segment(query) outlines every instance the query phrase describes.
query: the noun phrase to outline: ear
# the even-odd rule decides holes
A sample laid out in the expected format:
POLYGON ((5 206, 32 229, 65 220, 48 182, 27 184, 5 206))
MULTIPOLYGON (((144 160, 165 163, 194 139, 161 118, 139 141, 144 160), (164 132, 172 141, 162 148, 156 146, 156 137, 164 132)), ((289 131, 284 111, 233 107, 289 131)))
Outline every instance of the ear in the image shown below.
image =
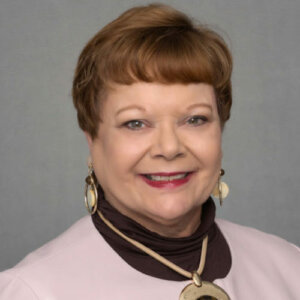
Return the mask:
POLYGON ((88 132, 84 131, 85 136, 87 141, 90 152, 92 151, 93 141, 92 137, 91 136, 88 132))

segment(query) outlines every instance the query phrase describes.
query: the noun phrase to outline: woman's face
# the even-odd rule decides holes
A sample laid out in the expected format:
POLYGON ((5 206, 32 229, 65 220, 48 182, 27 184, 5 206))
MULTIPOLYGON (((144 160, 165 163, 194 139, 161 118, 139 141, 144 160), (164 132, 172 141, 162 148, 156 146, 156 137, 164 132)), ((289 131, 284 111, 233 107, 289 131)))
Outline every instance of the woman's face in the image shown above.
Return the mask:
POLYGON ((185 85, 181 84, 164 84, 139 82, 131 85, 115 85, 114 89, 110 91, 101 108, 102 123, 101 121, 97 137, 93 140, 86 134, 89 145, 93 166, 96 176, 104 191, 107 200, 122 213, 135 220, 147 228, 163 235, 176 236, 184 236, 193 232, 200 223, 201 206, 208 198, 217 181, 221 165, 221 130, 214 91, 212 86, 202 83, 185 85))

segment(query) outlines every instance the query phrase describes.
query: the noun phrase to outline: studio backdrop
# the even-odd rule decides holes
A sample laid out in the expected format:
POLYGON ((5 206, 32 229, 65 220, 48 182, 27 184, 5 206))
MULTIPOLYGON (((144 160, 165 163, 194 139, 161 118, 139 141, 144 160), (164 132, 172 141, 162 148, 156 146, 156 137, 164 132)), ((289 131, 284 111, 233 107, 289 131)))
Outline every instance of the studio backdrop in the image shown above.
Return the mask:
MULTIPOLYGON (((69 0, 1 0, 0 5, 0 183, 0 270, 13 266, 28 253, 55 237, 87 213, 83 203, 84 179, 87 174, 88 149, 83 133, 79 130, 71 97, 72 78, 78 56, 85 43, 102 27, 130 7, 149 3, 148 1, 120 0, 116 1, 92 0, 79 1, 69 0)), ((223 136, 223 166, 226 171, 224 178, 230 188, 230 193, 221 209, 217 203, 217 216, 280 236, 296 244, 300 244, 299 216, 300 174, 299 170, 300 150, 300 83, 300 34, 300 1, 294 0, 199 0, 179 1, 160 1, 182 10, 202 23, 209 24, 225 38, 233 54, 234 59, 232 116, 225 129, 223 136)))

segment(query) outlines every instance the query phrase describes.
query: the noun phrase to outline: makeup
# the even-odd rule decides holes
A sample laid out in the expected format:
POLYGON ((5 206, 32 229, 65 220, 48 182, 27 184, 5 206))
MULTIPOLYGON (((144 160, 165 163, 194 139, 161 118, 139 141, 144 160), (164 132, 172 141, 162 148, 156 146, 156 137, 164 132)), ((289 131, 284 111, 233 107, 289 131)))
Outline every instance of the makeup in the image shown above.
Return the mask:
POLYGON ((149 185, 156 188, 168 188, 173 189, 171 188, 176 188, 188 182, 194 173, 195 172, 186 172, 188 173, 182 172, 177 172, 175 173, 164 173, 146 174, 140 175, 143 180, 149 185))

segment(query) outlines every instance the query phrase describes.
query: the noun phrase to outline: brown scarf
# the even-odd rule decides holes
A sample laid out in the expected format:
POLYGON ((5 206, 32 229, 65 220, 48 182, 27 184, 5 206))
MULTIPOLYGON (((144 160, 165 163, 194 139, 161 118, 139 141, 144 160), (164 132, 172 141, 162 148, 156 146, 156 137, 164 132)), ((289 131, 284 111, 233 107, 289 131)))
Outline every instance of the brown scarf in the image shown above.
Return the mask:
MULTIPOLYGON (((98 207, 105 217, 122 232, 128 236, 138 241, 184 269, 190 271, 198 269, 203 238, 208 234, 208 245, 206 263, 202 276, 202 280, 213 281, 218 278, 223 278, 229 273, 231 266, 231 256, 229 247, 221 231, 215 222, 215 213, 216 207, 211 197, 203 204, 202 211, 201 223, 197 230, 189 237, 179 238, 169 238, 150 231, 133 220, 123 215, 119 212, 105 199, 103 191, 100 186, 98 190, 98 207)), ((128 264, 137 270, 145 274, 155 277, 168 280, 181 281, 186 280, 186 278, 170 269, 138 249, 124 240, 107 227, 96 213, 92 217, 94 225, 107 242, 128 264)))

